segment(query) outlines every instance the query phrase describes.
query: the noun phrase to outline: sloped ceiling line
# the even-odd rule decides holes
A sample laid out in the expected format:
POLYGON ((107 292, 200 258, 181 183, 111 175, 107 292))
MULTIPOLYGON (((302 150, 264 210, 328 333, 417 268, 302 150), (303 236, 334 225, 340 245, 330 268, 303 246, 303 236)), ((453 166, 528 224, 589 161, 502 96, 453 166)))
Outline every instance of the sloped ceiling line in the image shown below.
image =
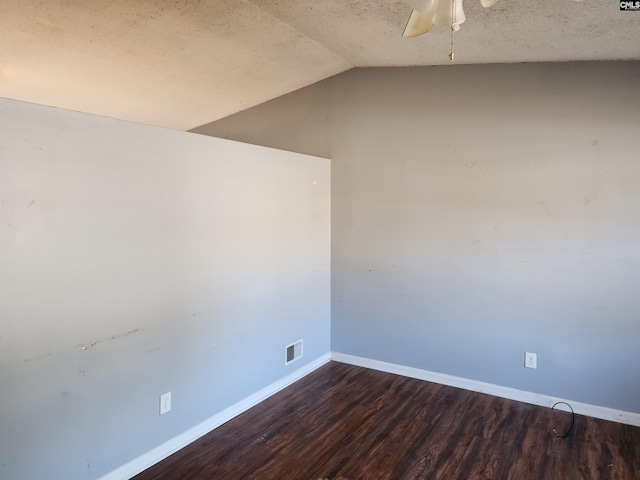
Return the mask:
POLYGON ((306 38, 310 41, 316 43, 320 47, 329 51, 338 59, 353 68, 353 65, 334 50, 333 50, 314 38, 308 35, 304 32, 271 13, 252 0, 244 0, 250 3, 263 12, 281 24, 285 27, 290 29, 294 31, 300 35, 306 38))

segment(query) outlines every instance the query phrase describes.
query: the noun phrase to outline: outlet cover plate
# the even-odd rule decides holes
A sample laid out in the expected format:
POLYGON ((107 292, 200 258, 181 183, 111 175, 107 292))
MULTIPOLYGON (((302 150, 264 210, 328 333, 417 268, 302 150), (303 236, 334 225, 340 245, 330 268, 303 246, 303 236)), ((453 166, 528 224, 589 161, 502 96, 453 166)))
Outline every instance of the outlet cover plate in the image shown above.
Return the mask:
POLYGON ((166 413, 170 411, 171 409, 171 392, 167 392, 167 393, 161 395, 160 398, 160 413, 161 415, 166 413))
POLYGON ((525 352, 525 361, 524 366, 527 368, 537 369, 537 354, 535 353, 529 352, 525 352))

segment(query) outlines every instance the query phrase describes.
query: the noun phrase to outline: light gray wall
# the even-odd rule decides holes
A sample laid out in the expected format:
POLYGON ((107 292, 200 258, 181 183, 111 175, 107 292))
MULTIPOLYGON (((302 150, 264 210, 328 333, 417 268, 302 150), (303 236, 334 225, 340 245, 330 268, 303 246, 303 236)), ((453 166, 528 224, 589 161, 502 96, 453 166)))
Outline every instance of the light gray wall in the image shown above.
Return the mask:
POLYGON ((13 101, 0 100, 0 479, 96 479, 329 352, 330 166, 328 160, 13 101), (284 346, 304 337, 304 358, 284 367, 284 346), (171 390, 174 408, 167 415, 159 416, 159 395, 171 390))
POLYGON ((393 69, 356 69, 195 131, 305 152, 330 153, 332 160, 332 350, 633 412, 640 412, 640 157, 637 137, 640 130, 640 62, 497 65, 393 69), (303 125, 307 132, 317 128, 317 136, 305 144, 289 134, 303 125), (538 370, 523 369, 524 351, 538 352, 538 370))
POLYGON ((275 100, 228 117, 224 119, 192 129, 191 132, 206 135, 287 150, 331 159, 331 148, 333 144, 330 137, 330 126, 335 124, 333 105, 329 100, 332 90, 333 81, 323 81, 309 86, 292 94, 282 96, 275 100))

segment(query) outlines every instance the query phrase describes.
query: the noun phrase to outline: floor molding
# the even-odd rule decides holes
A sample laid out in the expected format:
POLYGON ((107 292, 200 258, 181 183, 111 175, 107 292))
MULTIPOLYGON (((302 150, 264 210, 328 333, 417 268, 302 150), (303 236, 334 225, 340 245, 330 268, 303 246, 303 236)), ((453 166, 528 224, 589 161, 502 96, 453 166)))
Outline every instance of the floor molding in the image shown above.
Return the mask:
POLYGON ((100 478, 100 480, 127 480, 167 457, 228 421, 312 372, 331 360, 331 355, 327 353, 293 372, 289 375, 273 383, 235 404, 218 413, 183 433, 167 441, 148 452, 134 459, 100 478))
POLYGON ((484 382, 420 369, 337 352, 331 352, 331 360, 395 374, 469 390, 545 407, 550 407, 557 402, 566 402, 571 405, 575 413, 592 417, 631 425, 640 427, 640 414, 559 398, 537 393, 525 391, 484 382))

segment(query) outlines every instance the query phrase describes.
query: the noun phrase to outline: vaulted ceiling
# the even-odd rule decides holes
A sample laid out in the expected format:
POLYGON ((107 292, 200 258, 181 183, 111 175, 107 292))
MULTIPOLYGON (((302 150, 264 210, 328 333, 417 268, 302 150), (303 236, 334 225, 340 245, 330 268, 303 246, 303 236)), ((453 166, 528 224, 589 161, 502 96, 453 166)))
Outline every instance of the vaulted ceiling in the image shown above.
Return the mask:
MULTIPOLYGON (((431 33, 409 40, 401 36, 412 8, 400 0, 5 0, 0 3, 0 96, 182 130, 186 130, 229 115, 355 67, 435 65, 449 64, 450 29, 436 26, 431 33)), ((454 36, 455 64, 557 61, 640 59, 640 11, 620 11, 618 2, 599 0, 501 0, 492 7, 484 9, 478 0, 465 0, 466 21, 454 36)))

